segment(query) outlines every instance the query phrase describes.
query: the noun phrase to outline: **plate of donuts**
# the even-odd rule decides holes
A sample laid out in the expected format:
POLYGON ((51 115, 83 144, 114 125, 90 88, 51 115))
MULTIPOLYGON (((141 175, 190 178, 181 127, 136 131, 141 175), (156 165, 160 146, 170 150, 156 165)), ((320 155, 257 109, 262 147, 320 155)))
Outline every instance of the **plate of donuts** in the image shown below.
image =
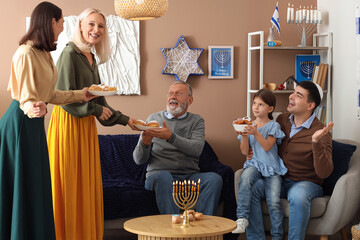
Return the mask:
POLYGON ((117 93, 117 89, 118 88, 114 87, 107 86, 103 84, 96 85, 94 84, 89 87, 88 92, 96 96, 109 96, 114 95, 117 93))
POLYGON ((240 118, 233 121, 232 123, 235 130, 235 131, 242 132, 244 131, 246 126, 252 125, 252 121, 251 118, 247 117, 242 117, 244 118, 240 118))
POLYGON ((141 120, 137 120, 135 121, 134 122, 134 126, 140 130, 144 131, 149 129, 160 128, 160 126, 158 122, 156 121, 152 121, 146 122, 141 120))

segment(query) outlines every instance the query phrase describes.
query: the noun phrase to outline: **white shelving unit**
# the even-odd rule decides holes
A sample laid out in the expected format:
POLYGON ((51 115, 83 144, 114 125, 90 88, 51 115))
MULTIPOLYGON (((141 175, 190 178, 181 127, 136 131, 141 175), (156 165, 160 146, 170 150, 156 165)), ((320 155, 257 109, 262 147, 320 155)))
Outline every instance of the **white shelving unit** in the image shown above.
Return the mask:
MULTIPOLYGON (((332 52, 332 41, 333 37, 331 32, 323 34, 313 34, 313 46, 302 47, 298 46, 289 46, 269 47, 264 44, 264 32, 262 31, 248 33, 248 57, 247 80, 247 116, 250 116, 251 112, 251 105, 252 99, 251 94, 255 93, 260 89, 251 89, 252 83, 251 85, 252 79, 251 73, 252 67, 252 51, 259 51, 259 88, 263 87, 263 80, 264 72, 263 74, 264 64, 264 55, 266 51, 294 51, 294 59, 297 52, 300 52, 306 50, 312 51, 313 54, 320 54, 321 58, 321 62, 328 64, 328 68, 326 90, 324 90, 324 96, 321 105, 327 105, 326 118, 327 123, 332 120, 332 107, 331 86, 331 82, 332 52), (253 46, 253 38, 258 38, 259 46, 253 46)), ((274 90, 273 92, 276 94, 288 94, 292 93, 292 90, 274 90)))

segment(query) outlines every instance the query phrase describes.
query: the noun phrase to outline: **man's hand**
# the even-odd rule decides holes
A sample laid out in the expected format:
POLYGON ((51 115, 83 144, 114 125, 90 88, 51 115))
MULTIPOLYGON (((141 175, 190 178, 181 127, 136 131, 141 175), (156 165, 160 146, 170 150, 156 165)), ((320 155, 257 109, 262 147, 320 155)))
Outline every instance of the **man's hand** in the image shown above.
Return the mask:
POLYGON ((145 130, 142 134, 142 141, 145 145, 150 146, 152 142, 153 136, 152 136, 146 131, 145 130))
POLYGON ((249 152, 247 156, 246 154, 246 160, 248 160, 252 159, 253 155, 253 152, 251 147, 249 147, 249 152))
POLYGON ((312 142, 315 142, 316 143, 325 135, 333 128, 334 124, 333 122, 329 122, 323 129, 318 130, 313 134, 312 138, 312 142))
POLYGON ((172 134, 172 132, 169 128, 165 122, 164 120, 163 122, 163 127, 161 128, 154 128, 146 130, 146 132, 152 136, 152 137, 156 137, 162 139, 169 140, 172 134))

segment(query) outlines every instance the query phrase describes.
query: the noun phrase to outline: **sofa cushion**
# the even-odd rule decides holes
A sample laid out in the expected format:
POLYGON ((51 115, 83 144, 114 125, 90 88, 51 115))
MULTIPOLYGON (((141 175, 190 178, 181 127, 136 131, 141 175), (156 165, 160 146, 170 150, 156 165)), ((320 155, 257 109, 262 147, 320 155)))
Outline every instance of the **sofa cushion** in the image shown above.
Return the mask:
POLYGON ((149 215, 159 214, 159 212, 156 204, 155 195, 153 191, 149 191, 144 188, 144 184, 134 183, 124 183, 120 185, 115 184, 104 181, 103 184, 104 208, 104 216, 105 220, 112 219, 120 218, 137 217, 149 215))
POLYGON ((334 140, 332 141, 333 155, 333 167, 334 165, 333 171, 329 177, 324 180, 323 185, 324 195, 331 195, 335 186, 336 183, 341 176, 347 172, 350 160, 353 154, 357 147, 354 145, 342 143, 334 140))
POLYGON ((103 182, 104 210, 104 219, 109 219, 144 216, 147 215, 158 214, 158 211, 156 203, 154 191, 147 191, 144 187, 146 168, 147 164, 137 165, 133 159, 133 151, 139 139, 139 135, 127 135, 99 135, 100 156, 103 182))

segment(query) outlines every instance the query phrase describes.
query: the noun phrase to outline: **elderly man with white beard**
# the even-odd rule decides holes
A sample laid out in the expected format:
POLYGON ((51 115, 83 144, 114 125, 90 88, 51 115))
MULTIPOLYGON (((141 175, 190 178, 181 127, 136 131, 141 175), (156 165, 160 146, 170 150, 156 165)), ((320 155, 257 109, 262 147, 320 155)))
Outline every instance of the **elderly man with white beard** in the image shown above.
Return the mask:
POLYGON ((205 142, 205 127, 204 120, 200 115, 188 112, 188 108, 193 101, 192 90, 190 85, 181 81, 175 81, 169 88, 167 95, 167 110, 151 114, 146 121, 157 121, 162 127, 155 129, 150 129, 143 132, 133 153, 133 157, 136 164, 142 164, 148 161, 145 188, 155 192, 156 199, 158 208, 161 214, 175 214, 179 213, 179 209, 174 202, 172 195, 172 181, 192 180, 197 181, 201 179, 199 198, 196 207, 196 211, 204 213, 206 215, 213 215, 219 201, 222 187, 222 179, 218 174, 211 172, 201 173, 199 167, 199 157, 202 152, 205 142))

